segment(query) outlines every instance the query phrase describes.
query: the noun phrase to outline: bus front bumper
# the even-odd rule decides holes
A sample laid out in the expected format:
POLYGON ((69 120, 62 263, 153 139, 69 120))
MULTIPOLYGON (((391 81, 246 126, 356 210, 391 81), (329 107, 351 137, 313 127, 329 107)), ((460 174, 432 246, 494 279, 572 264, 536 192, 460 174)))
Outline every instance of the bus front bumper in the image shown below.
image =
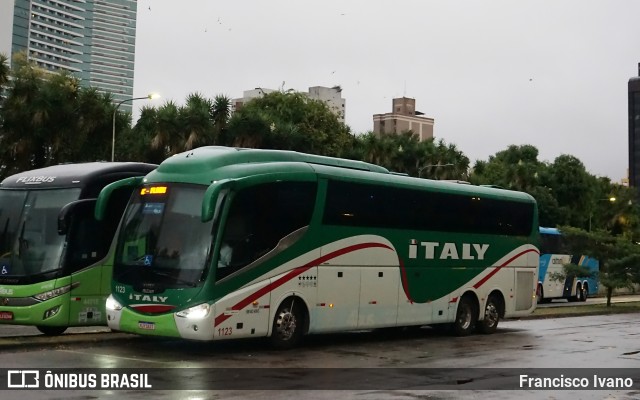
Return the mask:
POLYGON ((199 340, 213 340, 213 309, 201 318, 194 318, 182 317, 173 312, 163 314, 153 315, 146 313, 141 313, 113 302, 111 295, 107 301, 107 323, 110 329, 125 332, 143 335, 170 337, 199 340))
POLYGON ((69 295, 63 295, 40 303, 28 306, 4 306, 0 304, 0 324, 43 326, 67 326, 69 323, 68 313, 69 295))

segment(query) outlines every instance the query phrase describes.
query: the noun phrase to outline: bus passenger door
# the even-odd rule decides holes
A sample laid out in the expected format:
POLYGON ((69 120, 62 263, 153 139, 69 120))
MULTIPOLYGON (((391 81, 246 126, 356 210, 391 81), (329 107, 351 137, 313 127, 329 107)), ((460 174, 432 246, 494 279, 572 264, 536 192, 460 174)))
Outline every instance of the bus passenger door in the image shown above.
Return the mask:
POLYGON ((322 264, 318 268, 317 300, 314 315, 311 320, 313 325, 311 329, 315 332, 355 329, 358 327, 358 311, 360 299, 360 267, 322 264))
POLYGON ((72 287, 69 306, 69 326, 80 325, 102 325, 106 323, 105 299, 108 294, 105 289, 109 288, 110 268, 104 265, 104 260, 111 241, 111 232, 107 232, 105 224, 95 219, 93 215, 94 202, 87 201, 76 205, 71 213, 69 228, 67 234, 67 244, 64 259, 64 269, 70 273, 72 287))
POLYGON ((398 306, 398 294, 399 280, 398 267, 366 266, 360 267, 361 271, 360 309, 359 313, 358 328, 365 328, 395 326, 397 322, 398 306))

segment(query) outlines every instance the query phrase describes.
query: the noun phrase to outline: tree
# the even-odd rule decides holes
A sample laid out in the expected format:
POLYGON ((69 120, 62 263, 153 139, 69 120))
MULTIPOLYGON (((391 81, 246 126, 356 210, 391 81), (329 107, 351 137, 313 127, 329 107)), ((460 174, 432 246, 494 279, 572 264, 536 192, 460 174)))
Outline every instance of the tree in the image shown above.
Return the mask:
POLYGON ((588 222, 593 210, 593 206, 597 200, 597 194, 595 188, 597 184, 595 177, 587 172, 582 162, 574 156, 568 155, 561 155, 555 159, 553 163, 549 166, 550 174, 549 185, 553 191, 555 197, 560 209, 560 213, 564 216, 564 220, 557 224, 564 224, 588 229, 588 222))
POLYGON ((217 95, 214 99, 211 115, 213 123, 213 132, 214 136, 212 144, 219 144, 223 142, 231 112, 231 100, 227 97, 223 95, 217 95))
POLYGON ((0 88, 7 84, 9 77, 10 70, 9 61, 8 57, 4 54, 0 52, 0 88))
POLYGON ((144 106, 141 110, 140 116, 134 127, 123 131, 116 145, 120 160, 140 161, 159 164, 167 157, 165 148, 155 148, 150 145, 156 133, 157 114, 158 110, 154 107, 150 106, 144 106))
POLYGON ((607 306, 611 306, 611 296, 616 288, 631 287, 635 283, 640 283, 640 246, 620 236, 615 236, 603 231, 588 232, 582 229, 565 226, 561 228, 563 240, 567 247, 566 252, 570 254, 575 253, 588 255, 598 259, 600 268, 599 277, 600 283, 606 287, 607 306))
POLYGON ((66 73, 50 73, 39 68, 33 63, 28 61, 25 54, 19 52, 14 59, 14 66, 10 71, 11 79, 7 81, 6 99, 1 110, 2 134, 0 141, 0 155, 2 162, 4 175, 10 174, 20 171, 66 162, 92 161, 107 158, 111 135, 111 118, 113 107, 110 96, 91 88, 81 88, 78 79, 66 73))
POLYGON ((233 146, 292 150, 316 154, 334 156, 341 156, 347 144, 351 143, 351 138, 348 129, 329 108, 324 102, 310 99, 303 94, 290 91, 286 92, 279 91, 267 94, 262 97, 250 100, 231 116, 225 137, 225 144, 233 146))
POLYGON ((156 151, 161 152, 165 158, 171 155, 178 153, 184 149, 184 136, 181 135, 178 106, 172 101, 168 101, 159 107, 155 115, 154 135, 151 141, 151 148, 156 151))
POLYGON ((134 159, 157 163, 172 155, 201 146, 217 144, 223 141, 228 121, 230 109, 230 100, 226 97, 218 94, 213 101, 198 93, 192 93, 187 96, 185 105, 179 107, 174 101, 168 101, 158 108, 146 106, 142 109, 141 115, 133 129, 124 135, 134 135, 123 141, 130 147, 122 149, 122 154, 134 159))
POLYGON ((529 192, 540 184, 539 179, 540 173, 544 168, 544 164, 537 160, 538 152, 537 148, 531 145, 524 145, 520 146, 512 145, 505 150, 498 152, 494 156, 490 156, 488 161, 477 161, 470 179, 473 184, 482 184, 497 185, 506 189, 529 192))
POLYGON ((406 173, 411 176, 424 178, 466 180, 468 176, 469 160, 454 144, 447 144, 441 139, 437 143, 432 139, 422 141, 411 131, 407 131, 400 134, 390 134, 376 135, 372 131, 354 138, 352 145, 353 149, 349 154, 349 158, 357 159, 383 166, 394 172, 406 173))

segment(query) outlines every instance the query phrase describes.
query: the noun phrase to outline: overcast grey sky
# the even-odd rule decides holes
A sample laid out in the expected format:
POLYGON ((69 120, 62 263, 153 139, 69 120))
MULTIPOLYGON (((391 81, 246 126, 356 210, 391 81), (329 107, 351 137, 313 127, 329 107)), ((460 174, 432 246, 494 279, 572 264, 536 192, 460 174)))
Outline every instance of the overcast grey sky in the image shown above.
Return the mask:
MULTIPOLYGON (((243 91, 257 87, 306 90, 311 86, 341 86, 346 100, 346 122, 356 134, 372 130, 372 114, 391 112, 391 98, 404 96, 416 98, 416 109, 435 119, 434 136, 456 145, 472 160, 485 159, 512 144, 532 144, 540 150, 540 160, 552 162, 560 154, 572 154, 580 159, 591 174, 608 176, 617 182, 626 175, 628 138, 627 81, 638 74, 640 59, 640 0, 330 0, 249 0, 227 1, 195 0, 139 0, 134 95, 139 96, 156 91, 163 96, 158 105, 170 99, 181 105, 189 93, 198 92, 211 98, 219 94, 240 98, 243 91)), ((135 102, 135 110, 145 103, 135 102)))

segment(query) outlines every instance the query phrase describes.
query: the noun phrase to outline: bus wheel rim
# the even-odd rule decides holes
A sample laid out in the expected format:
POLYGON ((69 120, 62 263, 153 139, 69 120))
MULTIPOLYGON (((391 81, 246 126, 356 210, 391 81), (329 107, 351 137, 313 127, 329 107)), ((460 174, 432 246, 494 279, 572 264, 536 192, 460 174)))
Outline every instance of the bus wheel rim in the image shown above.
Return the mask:
POLYGON ((494 326, 498 319, 498 311, 496 306, 492 303, 491 303, 486 306, 485 315, 485 320, 489 323, 486 325, 490 326, 494 326))
POLYGON ((458 319, 458 323, 461 328, 466 330, 470 327, 472 318, 471 314, 471 310, 470 307, 465 304, 466 305, 463 305, 462 311, 458 319))
POLYGON ((290 340, 294 335, 296 328, 296 320, 295 316, 291 312, 287 310, 283 310, 280 314, 278 318, 276 326, 277 332, 280 337, 285 340, 290 340))

